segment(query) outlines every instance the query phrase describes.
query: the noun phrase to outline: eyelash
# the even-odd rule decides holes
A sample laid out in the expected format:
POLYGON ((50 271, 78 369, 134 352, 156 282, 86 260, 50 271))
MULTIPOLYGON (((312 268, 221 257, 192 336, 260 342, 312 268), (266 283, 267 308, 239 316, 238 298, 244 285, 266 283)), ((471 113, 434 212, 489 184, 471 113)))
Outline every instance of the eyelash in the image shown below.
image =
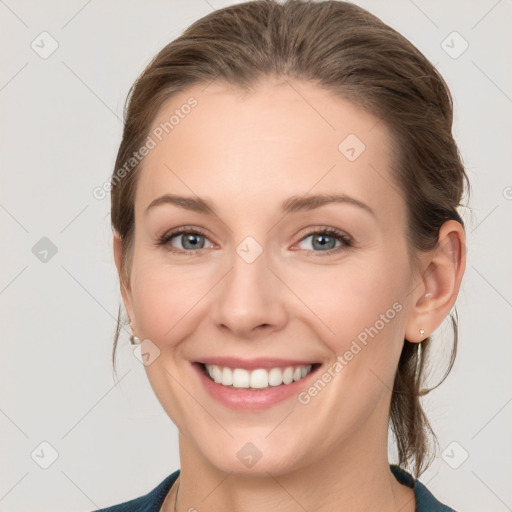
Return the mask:
MULTIPOLYGON (((341 241, 344 245, 324 251, 306 250, 309 252, 314 252, 316 256, 331 255, 341 250, 349 248, 353 246, 353 239, 341 231, 334 228, 318 228, 318 229, 311 231, 301 238, 300 242, 309 237, 316 234, 323 234, 341 241)), ((207 234, 198 228, 191 228, 183 227, 167 233, 160 238, 155 245, 160 246, 164 246, 167 250, 176 254, 186 254, 193 255, 204 249, 187 250, 177 249, 169 244, 170 240, 179 235, 184 234, 188 234, 199 235, 208 238, 207 234)))

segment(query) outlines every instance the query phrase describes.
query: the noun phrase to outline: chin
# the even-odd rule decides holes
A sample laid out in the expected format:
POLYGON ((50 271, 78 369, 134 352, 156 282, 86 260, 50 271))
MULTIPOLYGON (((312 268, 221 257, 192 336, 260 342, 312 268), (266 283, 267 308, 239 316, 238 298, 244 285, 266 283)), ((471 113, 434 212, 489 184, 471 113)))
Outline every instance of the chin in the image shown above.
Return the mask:
POLYGON ((285 446, 280 443, 273 443, 267 439, 260 442, 256 441, 230 439, 226 442, 202 447, 198 446, 199 450, 203 449, 202 455, 212 466, 225 473, 230 473, 234 475, 246 476, 248 475, 266 477, 270 474, 276 476, 289 473, 298 469, 303 465, 305 460, 310 460, 307 454, 297 450, 301 443, 299 439, 296 445, 289 443, 285 446))

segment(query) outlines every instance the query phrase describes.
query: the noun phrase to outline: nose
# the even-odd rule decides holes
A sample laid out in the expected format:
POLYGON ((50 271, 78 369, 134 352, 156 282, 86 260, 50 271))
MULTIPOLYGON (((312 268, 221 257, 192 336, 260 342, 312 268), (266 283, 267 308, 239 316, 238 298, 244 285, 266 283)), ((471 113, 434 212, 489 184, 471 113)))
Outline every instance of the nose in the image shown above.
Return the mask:
POLYGON ((231 260, 232 266, 219 285, 212 310, 213 320, 218 327, 238 339, 255 340, 261 337, 267 337, 272 333, 282 329, 286 324, 288 317, 285 301, 290 292, 279 278, 275 269, 271 268, 271 261, 264 250, 253 262, 235 252, 231 260))

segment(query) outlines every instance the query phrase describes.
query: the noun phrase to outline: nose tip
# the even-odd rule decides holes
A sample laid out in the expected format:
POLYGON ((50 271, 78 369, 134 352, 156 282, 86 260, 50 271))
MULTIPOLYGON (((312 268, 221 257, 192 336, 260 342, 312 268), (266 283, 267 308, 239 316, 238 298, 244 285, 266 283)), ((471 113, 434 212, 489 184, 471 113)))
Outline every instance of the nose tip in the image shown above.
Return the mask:
MULTIPOLYGON (((233 335, 242 338, 251 339, 260 334, 268 335, 273 329, 280 329, 286 321, 286 315, 282 295, 282 284, 268 268, 265 254, 261 254, 249 264, 243 256, 236 255, 233 266, 220 287, 213 310, 214 322, 223 329, 231 331, 233 335)), ((249 239, 247 243, 248 252, 254 254, 254 247, 249 239)))

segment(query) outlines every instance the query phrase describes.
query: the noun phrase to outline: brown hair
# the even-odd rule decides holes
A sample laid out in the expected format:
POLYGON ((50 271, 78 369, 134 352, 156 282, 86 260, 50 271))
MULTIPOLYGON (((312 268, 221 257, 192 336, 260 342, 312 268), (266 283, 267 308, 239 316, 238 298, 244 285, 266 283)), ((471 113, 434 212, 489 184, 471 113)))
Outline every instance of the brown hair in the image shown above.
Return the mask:
MULTIPOLYGON (((452 132, 452 99, 447 85, 435 68, 409 41, 366 10, 347 2, 289 0, 283 3, 272 0, 254 0, 217 10, 193 23, 182 35, 164 47, 152 60, 130 89, 125 107, 124 130, 115 165, 119 171, 144 143, 157 113, 164 102, 172 95, 194 85, 220 80, 244 90, 256 87, 259 79, 269 76, 287 77, 310 81, 338 95, 379 118, 390 131, 394 147, 393 178, 407 206, 407 236, 411 261, 417 266, 417 251, 436 249, 440 226, 452 218, 464 225, 457 211, 466 183, 469 194, 469 184, 452 132)), ((430 465, 435 456, 428 445, 431 436, 438 442, 420 403, 420 397, 433 389, 422 389, 426 358, 432 340, 428 337, 420 344, 405 340, 396 375, 391 399, 390 422, 397 441, 399 465, 410 465, 416 478, 430 465)), ((129 282, 134 231, 134 199, 141 163, 137 163, 130 172, 122 174, 123 180, 115 170, 111 182, 111 220, 122 241, 122 281, 129 282)), ((454 332, 454 343, 447 370, 439 384, 443 382, 453 366, 457 349, 457 312, 450 317, 454 332)), ((115 353, 121 327, 120 305, 112 357, 115 370, 115 353)))

